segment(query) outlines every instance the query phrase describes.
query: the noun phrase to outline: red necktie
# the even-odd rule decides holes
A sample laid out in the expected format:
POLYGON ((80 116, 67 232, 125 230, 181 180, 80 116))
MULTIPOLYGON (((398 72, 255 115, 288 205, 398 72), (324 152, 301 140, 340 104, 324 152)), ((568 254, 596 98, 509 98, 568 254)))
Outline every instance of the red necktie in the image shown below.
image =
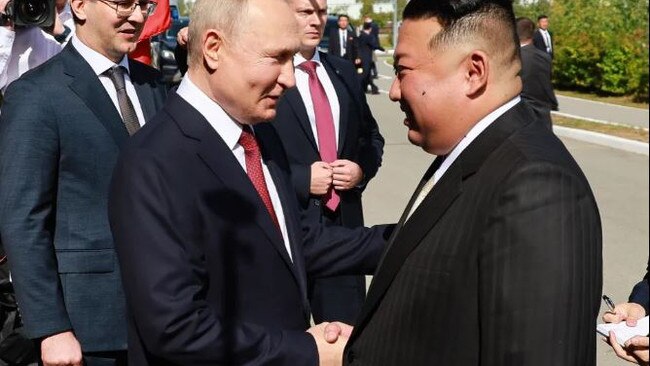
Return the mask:
MULTIPOLYGON (((316 71, 317 63, 313 61, 305 61, 298 66, 309 75, 308 82, 315 115, 317 134, 320 156, 323 162, 331 163, 337 159, 337 154, 335 130, 331 107, 324 88, 318 78, 316 71)), ((340 198, 337 192, 331 187, 323 197, 326 207, 332 211, 336 210, 340 202, 340 198)))
POLYGON ((272 220, 278 229, 281 229, 275 212, 266 183, 262 167, 260 149, 255 137, 249 125, 244 125, 238 144, 244 148, 245 154, 246 171, 249 178, 253 184, 263 202, 267 209, 272 220))

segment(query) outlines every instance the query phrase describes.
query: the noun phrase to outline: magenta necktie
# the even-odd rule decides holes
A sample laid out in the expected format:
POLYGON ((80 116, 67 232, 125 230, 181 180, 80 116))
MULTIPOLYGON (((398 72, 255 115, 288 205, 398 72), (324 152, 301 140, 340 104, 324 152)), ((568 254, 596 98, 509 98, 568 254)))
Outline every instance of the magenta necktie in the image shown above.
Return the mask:
POLYGON ((261 161, 261 154, 260 149, 255 137, 252 132, 250 126, 244 124, 242 133, 238 142, 244 149, 245 154, 246 172, 267 209, 272 220, 278 229, 280 229, 280 225, 273 206, 263 172, 261 161))
MULTIPOLYGON (((309 75, 308 82, 315 115, 318 142, 320 155, 323 162, 331 163, 337 159, 337 154, 335 130, 331 107, 324 88, 318 78, 316 71, 317 63, 313 61, 305 61, 298 66, 309 75)), ((326 207, 332 211, 336 210, 340 202, 340 198, 337 192, 332 188, 322 197, 326 207)))

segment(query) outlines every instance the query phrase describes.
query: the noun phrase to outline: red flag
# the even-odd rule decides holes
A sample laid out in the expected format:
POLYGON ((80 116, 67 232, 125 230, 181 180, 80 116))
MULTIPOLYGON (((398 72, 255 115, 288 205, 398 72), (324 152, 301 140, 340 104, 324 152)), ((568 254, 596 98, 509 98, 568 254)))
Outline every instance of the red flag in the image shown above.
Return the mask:
POLYGON ((167 30, 171 24, 171 17, 169 0, 156 0, 157 5, 154 13, 147 19, 140 37, 136 49, 128 55, 131 58, 147 64, 151 65, 151 59, 150 38, 167 30))

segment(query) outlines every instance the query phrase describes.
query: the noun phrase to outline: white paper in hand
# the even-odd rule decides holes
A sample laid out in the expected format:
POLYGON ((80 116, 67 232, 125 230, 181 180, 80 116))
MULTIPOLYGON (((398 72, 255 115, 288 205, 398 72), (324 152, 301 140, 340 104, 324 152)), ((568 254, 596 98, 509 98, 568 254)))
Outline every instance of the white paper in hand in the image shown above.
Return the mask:
POLYGON ((628 327, 624 321, 616 324, 612 323, 598 324, 597 327, 597 332, 607 337, 609 336, 609 331, 614 331, 618 343, 623 346, 626 341, 635 336, 647 336, 649 331, 649 323, 648 316, 638 320, 636 327, 628 327))

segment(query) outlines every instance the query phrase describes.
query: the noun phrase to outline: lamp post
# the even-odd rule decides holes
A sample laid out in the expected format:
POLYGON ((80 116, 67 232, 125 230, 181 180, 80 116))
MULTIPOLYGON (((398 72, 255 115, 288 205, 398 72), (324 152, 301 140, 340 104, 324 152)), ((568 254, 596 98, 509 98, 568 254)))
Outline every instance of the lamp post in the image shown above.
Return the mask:
POLYGON ((392 33, 392 43, 393 49, 395 49, 397 41, 397 34, 398 30, 397 19, 398 5, 398 1, 396 0, 392 0, 393 4, 394 11, 393 12, 392 33))

